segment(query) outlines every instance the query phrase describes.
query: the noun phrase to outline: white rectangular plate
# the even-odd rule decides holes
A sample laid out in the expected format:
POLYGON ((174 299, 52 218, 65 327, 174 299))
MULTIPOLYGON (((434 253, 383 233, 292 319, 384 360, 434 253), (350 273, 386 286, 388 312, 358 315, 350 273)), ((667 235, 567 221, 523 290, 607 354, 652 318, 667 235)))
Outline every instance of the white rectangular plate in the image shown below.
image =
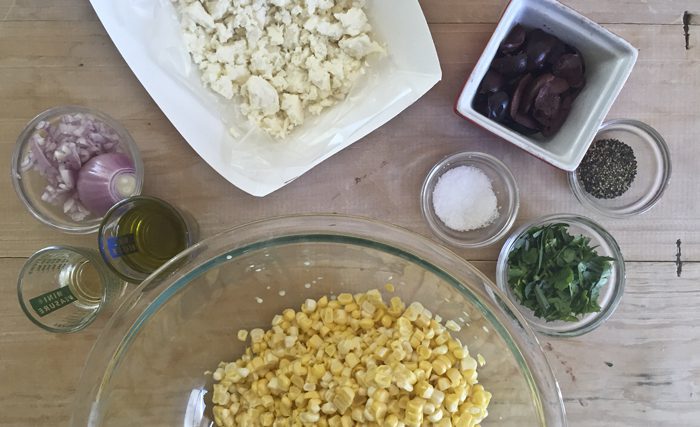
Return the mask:
POLYGON ((227 101, 204 87, 184 45, 175 9, 170 0, 91 0, 91 4, 122 56, 150 95, 181 134, 198 154, 221 175, 237 187, 255 196, 264 196, 284 186, 334 154, 381 126, 425 94, 441 77, 441 70, 431 35, 417 0, 368 0, 367 13, 376 39, 385 46, 388 55, 371 61, 366 73, 352 90, 347 99, 306 122, 284 140, 276 141, 249 123, 239 113, 236 100, 227 101), (229 129, 233 127, 237 130, 234 137, 229 129))

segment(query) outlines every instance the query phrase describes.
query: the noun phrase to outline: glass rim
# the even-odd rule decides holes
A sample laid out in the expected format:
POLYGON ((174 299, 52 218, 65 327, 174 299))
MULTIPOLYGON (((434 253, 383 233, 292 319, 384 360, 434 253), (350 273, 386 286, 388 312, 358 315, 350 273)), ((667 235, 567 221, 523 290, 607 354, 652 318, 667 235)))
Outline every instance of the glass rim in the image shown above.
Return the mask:
MULTIPOLYGON (((98 251, 101 257, 108 268, 120 278, 130 283, 139 284, 151 275, 144 273, 132 276, 115 267, 112 262, 112 258, 104 252, 104 229, 117 213, 118 210, 124 207, 124 205, 143 202, 151 202, 159 205, 175 215, 178 220, 184 227, 187 231, 187 245, 186 250, 193 246, 195 242, 192 236, 193 231, 191 225, 181 211, 170 203, 162 199, 153 196, 137 195, 121 200, 111 207, 104 216, 98 227, 98 251)), ((163 264, 168 265, 172 260, 163 264)))
POLYGON ((567 425, 561 390, 536 336, 523 317, 513 305, 492 283, 484 274, 453 252, 429 239, 404 228, 362 217, 331 214, 318 215, 304 214, 282 216, 260 220, 238 226, 196 243, 156 270, 129 295, 101 333, 89 356, 81 377, 71 419, 72 426, 84 425, 85 421, 97 415, 112 371, 120 364, 121 357, 144 323, 159 307, 203 269, 214 263, 230 260, 229 255, 261 243, 274 241, 282 236, 292 236, 300 240, 313 233, 331 236, 341 243, 347 238, 360 238, 412 254, 454 278, 460 286, 451 285, 462 295, 467 287, 494 316, 492 323, 500 337, 510 348, 531 393, 532 403, 541 425, 567 425), (497 304, 489 292, 495 292, 497 304))
POLYGON ((505 242, 499 254, 496 267, 496 284, 499 289, 520 311, 523 306, 511 296, 507 277, 508 265, 508 256, 515 242, 529 229, 536 226, 554 222, 562 222, 575 225, 581 224, 591 228, 595 233, 595 237, 605 242, 611 249, 614 266, 618 274, 617 280, 609 283, 613 287, 613 296, 608 305, 605 306, 587 322, 569 329, 559 330, 548 328, 542 324, 531 320, 524 316, 529 325, 536 331, 545 335, 555 337, 574 337, 583 335, 594 330, 605 322, 616 310, 624 293, 626 278, 626 272, 624 258, 617 242, 612 235, 600 225, 591 219, 581 215, 565 213, 542 216, 522 224, 505 242))
POLYGON ((65 223, 60 223, 52 220, 42 213, 28 197, 20 175, 20 167, 24 146, 34 132, 37 123, 60 115, 76 112, 92 115, 101 120, 111 127, 123 138, 125 149, 134 163, 135 176, 136 180, 135 194, 140 194, 143 188, 144 178, 144 167, 143 160, 133 138, 126 128, 118 121, 104 112, 82 106, 69 104, 65 105, 55 106, 41 112, 29 120, 17 138, 11 158, 10 173, 12 185, 19 199, 32 216, 42 223, 63 232, 73 234, 89 234, 97 231, 102 218, 96 218, 85 225, 72 225, 65 223))
POLYGON ((102 290, 99 304, 94 311, 83 318, 79 324, 69 328, 56 328, 43 323, 34 315, 32 310, 25 305, 24 298, 23 279, 32 262, 45 254, 57 251, 70 251, 86 258, 93 263, 101 263, 97 252, 86 248, 64 245, 53 245, 41 249, 37 251, 28 258, 23 265, 18 276, 17 283, 17 293, 21 309, 28 318, 36 325, 47 331, 55 333, 72 333, 80 331, 84 329, 93 322, 106 305, 108 278, 100 268, 96 268, 102 282, 102 290))
POLYGON ((643 122, 632 119, 612 119, 603 123, 594 138, 594 142, 602 132, 614 130, 619 126, 629 126, 637 129, 647 134, 659 150, 659 155, 655 156, 656 161, 660 164, 663 171, 662 181, 658 187, 655 187, 655 192, 653 197, 645 203, 634 209, 628 212, 622 212, 617 209, 607 208, 596 202, 595 198, 586 192, 578 178, 577 170, 569 171, 567 175, 569 186, 576 199, 584 206, 600 214, 613 218, 626 218, 645 213, 653 208, 662 197, 669 185, 671 180, 672 166, 671 161, 670 150, 664 138, 651 126, 643 122))
POLYGON ((501 239, 511 228, 516 220, 520 205, 518 185, 510 169, 502 161, 487 153, 472 151, 464 151, 445 156, 432 167, 424 179, 420 194, 421 211, 424 219, 428 224, 431 231, 444 242, 462 248, 477 248, 489 246, 501 239), (435 185, 441 175, 440 170, 445 166, 453 162, 461 161, 475 159, 492 166, 508 190, 509 208, 507 213, 508 217, 504 225, 488 238, 478 241, 468 241, 450 236, 444 229, 446 228, 436 216, 430 199, 432 198, 430 191, 435 185))

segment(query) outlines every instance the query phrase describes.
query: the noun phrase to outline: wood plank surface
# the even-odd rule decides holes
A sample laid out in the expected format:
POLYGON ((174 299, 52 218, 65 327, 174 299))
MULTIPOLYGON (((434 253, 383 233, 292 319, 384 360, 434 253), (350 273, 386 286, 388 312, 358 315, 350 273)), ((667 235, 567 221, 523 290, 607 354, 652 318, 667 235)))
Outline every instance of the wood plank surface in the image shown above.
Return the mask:
MULTIPOLYGON (((700 4, 695 0, 614 0, 605 4, 598 1, 584 0, 564 0, 560 2, 601 24, 619 23, 638 24, 658 24, 677 25, 680 29, 683 15, 686 11, 690 13, 700 13, 700 4)), ((503 9, 508 2, 507 0, 480 0, 466 2, 462 0, 420 0, 428 22, 433 23, 493 23, 497 22, 503 9)))
MULTIPOLYGON (((203 238, 257 218, 304 212, 335 212, 367 216, 404 226, 436 240, 421 217, 418 196, 423 178, 432 165, 446 155, 463 150, 483 151, 500 157, 513 171, 521 191, 521 209, 516 225, 548 213, 569 212, 585 214, 600 222, 618 241, 628 262, 626 292, 618 311, 600 329, 577 339, 541 339, 542 345, 562 388, 571 427, 608 427, 645 425, 674 426, 700 426, 700 359, 694 356, 700 351, 699 311, 700 299, 700 189, 695 175, 700 155, 697 140, 700 130, 700 2, 696 0, 566 0, 562 1, 627 39, 640 50, 638 63, 608 117, 634 118, 652 125, 666 138, 672 153, 673 173, 670 187, 661 202, 649 213, 623 221, 597 216, 579 205, 569 190, 565 175, 454 115, 452 105, 494 28, 506 0, 420 0, 431 29, 443 70, 443 80, 424 97, 392 121, 282 189, 263 199, 249 196, 225 181, 202 161, 175 130, 131 73, 85 0, 0 0, 0 161, 8 168, 16 137, 30 118, 47 108, 64 104, 80 104, 102 110, 121 121, 136 139, 147 167, 144 193, 162 197, 191 212, 199 221, 203 238), (682 239, 683 274, 676 278, 676 240, 682 239), (682 15, 689 12, 689 50, 685 46, 682 15)), ((24 259, 40 247, 61 243, 95 247, 95 236, 71 236, 52 231, 32 218, 14 194, 8 172, 0 175, 0 284, 0 391, 0 426, 67 426, 80 370, 103 322, 99 321, 77 335, 51 335, 28 322, 17 303, 15 281, 24 259)), ((456 251, 492 277, 500 244, 485 249, 456 251)))

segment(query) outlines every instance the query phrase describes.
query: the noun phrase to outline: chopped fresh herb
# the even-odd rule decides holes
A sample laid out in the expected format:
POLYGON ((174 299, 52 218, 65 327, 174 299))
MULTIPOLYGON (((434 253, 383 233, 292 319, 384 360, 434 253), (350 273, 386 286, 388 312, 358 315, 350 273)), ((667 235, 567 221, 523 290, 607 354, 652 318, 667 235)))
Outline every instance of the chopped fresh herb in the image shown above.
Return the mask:
POLYGON ((594 247, 590 247, 590 238, 580 235, 574 236, 568 233, 568 224, 556 223, 531 228, 516 241, 508 257, 508 282, 518 301, 526 307, 534 311, 535 315, 548 321, 576 321, 578 315, 600 311, 598 300, 600 290, 608 281, 611 274, 612 258, 598 255, 594 247))

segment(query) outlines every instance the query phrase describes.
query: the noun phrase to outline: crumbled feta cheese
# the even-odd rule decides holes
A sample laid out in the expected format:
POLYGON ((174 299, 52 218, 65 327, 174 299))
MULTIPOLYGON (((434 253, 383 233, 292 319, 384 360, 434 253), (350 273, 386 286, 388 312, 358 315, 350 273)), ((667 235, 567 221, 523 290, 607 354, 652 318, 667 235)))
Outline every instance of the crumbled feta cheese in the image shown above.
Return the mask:
POLYGON ((339 20, 343 27, 345 34, 352 36, 356 36, 366 31, 368 23, 366 15, 361 8, 353 7, 345 13, 335 13, 334 16, 339 20))
POLYGON ((277 92, 273 86, 264 79, 253 74, 247 81, 245 85, 248 96, 248 102, 252 109, 259 110, 264 115, 271 115, 277 113, 279 110, 279 97, 277 92))
POLYGON ((213 17, 209 15, 200 2, 194 2, 183 8, 184 14, 196 24, 209 29, 214 28, 215 23, 213 17))
POLYGON ((366 0, 172 0, 178 4, 186 47, 200 70, 202 82, 226 99, 240 98, 241 113, 274 137, 283 138, 295 127, 301 125, 308 114, 315 115, 344 98, 357 78, 364 73, 365 61, 368 55, 383 52, 383 48, 368 36, 371 28, 364 10, 366 0))

